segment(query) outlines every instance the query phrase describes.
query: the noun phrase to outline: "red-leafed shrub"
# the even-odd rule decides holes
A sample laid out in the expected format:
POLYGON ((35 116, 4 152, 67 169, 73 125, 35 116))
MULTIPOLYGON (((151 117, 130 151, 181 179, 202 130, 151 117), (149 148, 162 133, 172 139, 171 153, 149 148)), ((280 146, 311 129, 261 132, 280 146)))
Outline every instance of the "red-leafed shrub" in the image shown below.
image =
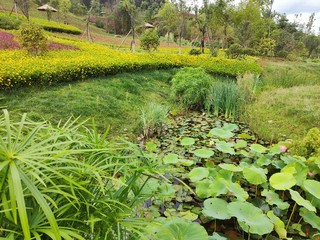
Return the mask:
POLYGON ((0 32, 0 50, 9 49, 18 49, 20 48, 18 43, 14 40, 14 36, 12 34, 4 32, 0 32))

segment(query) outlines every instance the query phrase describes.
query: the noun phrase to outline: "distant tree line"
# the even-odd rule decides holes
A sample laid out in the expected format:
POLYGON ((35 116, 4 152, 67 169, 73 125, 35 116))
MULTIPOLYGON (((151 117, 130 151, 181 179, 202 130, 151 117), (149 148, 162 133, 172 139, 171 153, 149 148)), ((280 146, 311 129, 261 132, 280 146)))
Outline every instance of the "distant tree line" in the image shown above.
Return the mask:
POLYGON ((314 30, 315 14, 311 14, 307 23, 300 22, 298 14, 293 22, 290 22, 285 14, 278 13, 272 9, 274 0, 241 0, 239 4, 232 0, 202 0, 201 5, 194 0, 74 0, 14 0, 26 13, 29 6, 29 1, 33 1, 39 5, 47 3, 71 13, 78 15, 86 15, 91 8, 92 21, 99 27, 103 27, 108 33, 125 34, 129 32, 138 32, 143 23, 149 22, 155 25, 160 36, 166 37, 169 45, 171 41, 176 41, 180 46, 187 43, 199 48, 204 52, 204 47, 209 47, 213 53, 219 48, 227 49, 234 45, 231 49, 239 53, 233 56, 241 56, 242 54, 275 56, 286 57, 290 54, 297 56, 312 57, 318 56, 320 49, 320 39, 314 30))

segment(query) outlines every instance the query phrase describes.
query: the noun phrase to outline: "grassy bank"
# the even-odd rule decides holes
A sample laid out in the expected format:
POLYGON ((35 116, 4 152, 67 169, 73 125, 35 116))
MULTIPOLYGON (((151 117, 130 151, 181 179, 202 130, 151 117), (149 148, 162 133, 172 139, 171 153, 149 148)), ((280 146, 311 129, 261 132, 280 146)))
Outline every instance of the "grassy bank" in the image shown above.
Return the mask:
POLYGON ((81 121, 93 117, 96 123, 100 129, 106 129, 110 124, 111 128, 111 134, 127 134, 139 133, 140 124, 141 108, 148 103, 153 102, 160 104, 167 104, 167 96, 169 92, 169 86, 167 83, 176 70, 161 70, 163 71, 141 72, 139 74, 129 73, 124 73, 104 78, 92 79, 85 81, 68 84, 61 84, 49 87, 32 87, 8 91, 0 93, 0 106, 5 107, 10 111, 12 116, 18 119, 20 114, 27 112, 29 117, 33 120, 49 120, 56 125, 61 119, 65 121, 72 115, 76 117, 81 116, 81 121))
POLYGON ((257 95, 255 101, 247 105, 243 118, 256 133, 261 137, 268 140, 276 141, 288 138, 295 139, 300 139, 306 134, 308 130, 314 127, 320 127, 320 107, 319 103, 320 89, 320 65, 316 63, 296 62, 277 62, 265 61, 263 64, 264 70, 261 77, 262 83, 261 93, 257 95))

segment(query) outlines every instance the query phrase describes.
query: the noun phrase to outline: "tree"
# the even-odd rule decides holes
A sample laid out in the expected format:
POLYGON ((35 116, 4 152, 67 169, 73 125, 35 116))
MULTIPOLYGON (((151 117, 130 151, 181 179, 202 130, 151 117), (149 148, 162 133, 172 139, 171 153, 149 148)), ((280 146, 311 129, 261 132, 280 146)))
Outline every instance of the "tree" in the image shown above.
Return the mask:
POLYGON ((308 51, 308 58, 310 58, 311 57, 313 52, 318 49, 320 45, 320 41, 319 37, 314 35, 314 34, 310 35, 307 35, 305 41, 305 45, 308 51))
POLYGON ((233 15, 234 28, 235 34, 239 40, 242 46, 247 47, 251 45, 255 38, 262 37, 264 31, 262 18, 261 17, 261 13, 259 4, 253 0, 242 0, 233 15))
POLYGON ((29 22, 29 12, 30 4, 30 0, 14 0, 14 4, 15 4, 19 7, 23 14, 28 20, 29 22))
POLYGON ((230 4, 234 1, 232 0, 217 0, 215 4, 214 5, 214 13, 216 17, 216 19, 219 24, 219 25, 223 27, 223 31, 222 48, 226 48, 227 46, 227 39, 228 33, 227 31, 228 27, 231 23, 232 17, 234 10, 232 5, 230 4))
POLYGON ((152 29, 147 29, 141 36, 140 40, 141 42, 141 47, 146 50, 150 52, 153 48, 153 50, 157 50, 157 46, 158 47, 160 43, 158 34, 156 30, 152 29))
POLYGON ((156 16, 159 26, 167 32, 168 36, 168 45, 169 47, 170 37, 170 33, 176 30, 178 25, 178 12, 174 4, 168 1, 165 2, 165 3, 158 12, 156 16))
POLYGON ((70 0, 60 0, 59 5, 59 10, 62 15, 64 19, 64 22, 67 23, 67 16, 71 8, 71 4, 70 0))
POLYGON ((186 2, 183 0, 177 0, 179 1, 175 4, 178 12, 178 30, 179 48, 179 54, 181 54, 181 49, 182 35, 186 25, 187 21, 187 16, 189 12, 187 6, 186 7, 186 2))
POLYGON ((132 34, 131 47, 131 49, 134 53, 135 49, 135 38, 136 22, 138 10, 138 8, 135 4, 134 0, 121 0, 120 4, 122 8, 126 10, 126 11, 130 17, 131 30, 130 30, 132 34))
POLYGON ((196 4, 195 9, 195 20, 197 24, 199 30, 201 34, 201 52, 204 53, 204 49, 205 45, 204 42, 205 38, 205 34, 207 31, 207 26, 208 22, 207 17, 209 9, 208 6, 208 0, 203 0, 203 5, 202 9, 198 10, 198 6, 196 4))

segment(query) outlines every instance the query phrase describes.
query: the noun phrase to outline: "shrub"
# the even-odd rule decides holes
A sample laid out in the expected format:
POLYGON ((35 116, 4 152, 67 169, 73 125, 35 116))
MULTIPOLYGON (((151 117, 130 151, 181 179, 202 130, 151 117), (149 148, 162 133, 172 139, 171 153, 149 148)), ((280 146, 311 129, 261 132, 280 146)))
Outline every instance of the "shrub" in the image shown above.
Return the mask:
POLYGON ((160 44, 159 35, 158 37, 157 31, 156 31, 152 29, 148 29, 142 34, 140 39, 141 43, 141 47, 146 50, 149 51, 153 50, 157 50, 157 49, 160 44))
POLYGON ((210 93, 214 79, 210 75, 206 73, 204 69, 200 68, 191 68, 190 67, 181 69, 172 79, 171 94, 172 98, 177 102, 181 103, 185 107, 191 109, 201 109, 205 108, 207 99, 210 93))
POLYGON ((245 48, 244 47, 243 52, 244 55, 255 56, 259 55, 258 51, 253 48, 245 48))
POLYGON ((282 58, 287 58, 289 54, 289 52, 285 50, 280 50, 282 51, 277 52, 276 56, 282 58))
POLYGON ((274 54, 274 49, 276 44, 275 40, 274 40, 270 38, 263 38, 262 40, 261 38, 259 45, 257 47, 260 55, 267 56, 273 56, 274 54))
POLYGON ((191 49, 189 52, 190 55, 200 55, 201 53, 202 52, 198 49, 191 49))
POLYGON ((42 55, 46 52, 48 51, 48 40, 43 30, 40 26, 30 22, 31 23, 24 24, 21 29, 20 33, 20 37, 19 41, 21 46, 28 51, 28 53, 35 56, 38 55, 42 55))
POLYGON ((18 17, 18 19, 14 16, 9 16, 8 14, 2 13, 0 11, 0 28, 10 30, 15 29, 19 29, 20 23, 21 25, 21 21, 18 17))
POLYGON ((238 58, 243 54, 243 48, 240 44, 234 43, 236 44, 232 44, 229 48, 226 53, 228 57, 233 59, 238 58))
POLYGON ((41 19, 35 18, 31 18, 32 21, 39 25, 43 27, 44 30, 52 32, 56 32, 72 34, 78 35, 82 33, 80 29, 74 26, 55 22, 53 21, 49 21, 41 19))
POLYGON ((292 145, 289 151, 293 154, 301 156, 310 157, 314 156, 319 157, 320 155, 320 129, 318 128, 313 128, 308 131, 308 132, 306 136, 304 137, 302 141, 295 141, 292 145))

